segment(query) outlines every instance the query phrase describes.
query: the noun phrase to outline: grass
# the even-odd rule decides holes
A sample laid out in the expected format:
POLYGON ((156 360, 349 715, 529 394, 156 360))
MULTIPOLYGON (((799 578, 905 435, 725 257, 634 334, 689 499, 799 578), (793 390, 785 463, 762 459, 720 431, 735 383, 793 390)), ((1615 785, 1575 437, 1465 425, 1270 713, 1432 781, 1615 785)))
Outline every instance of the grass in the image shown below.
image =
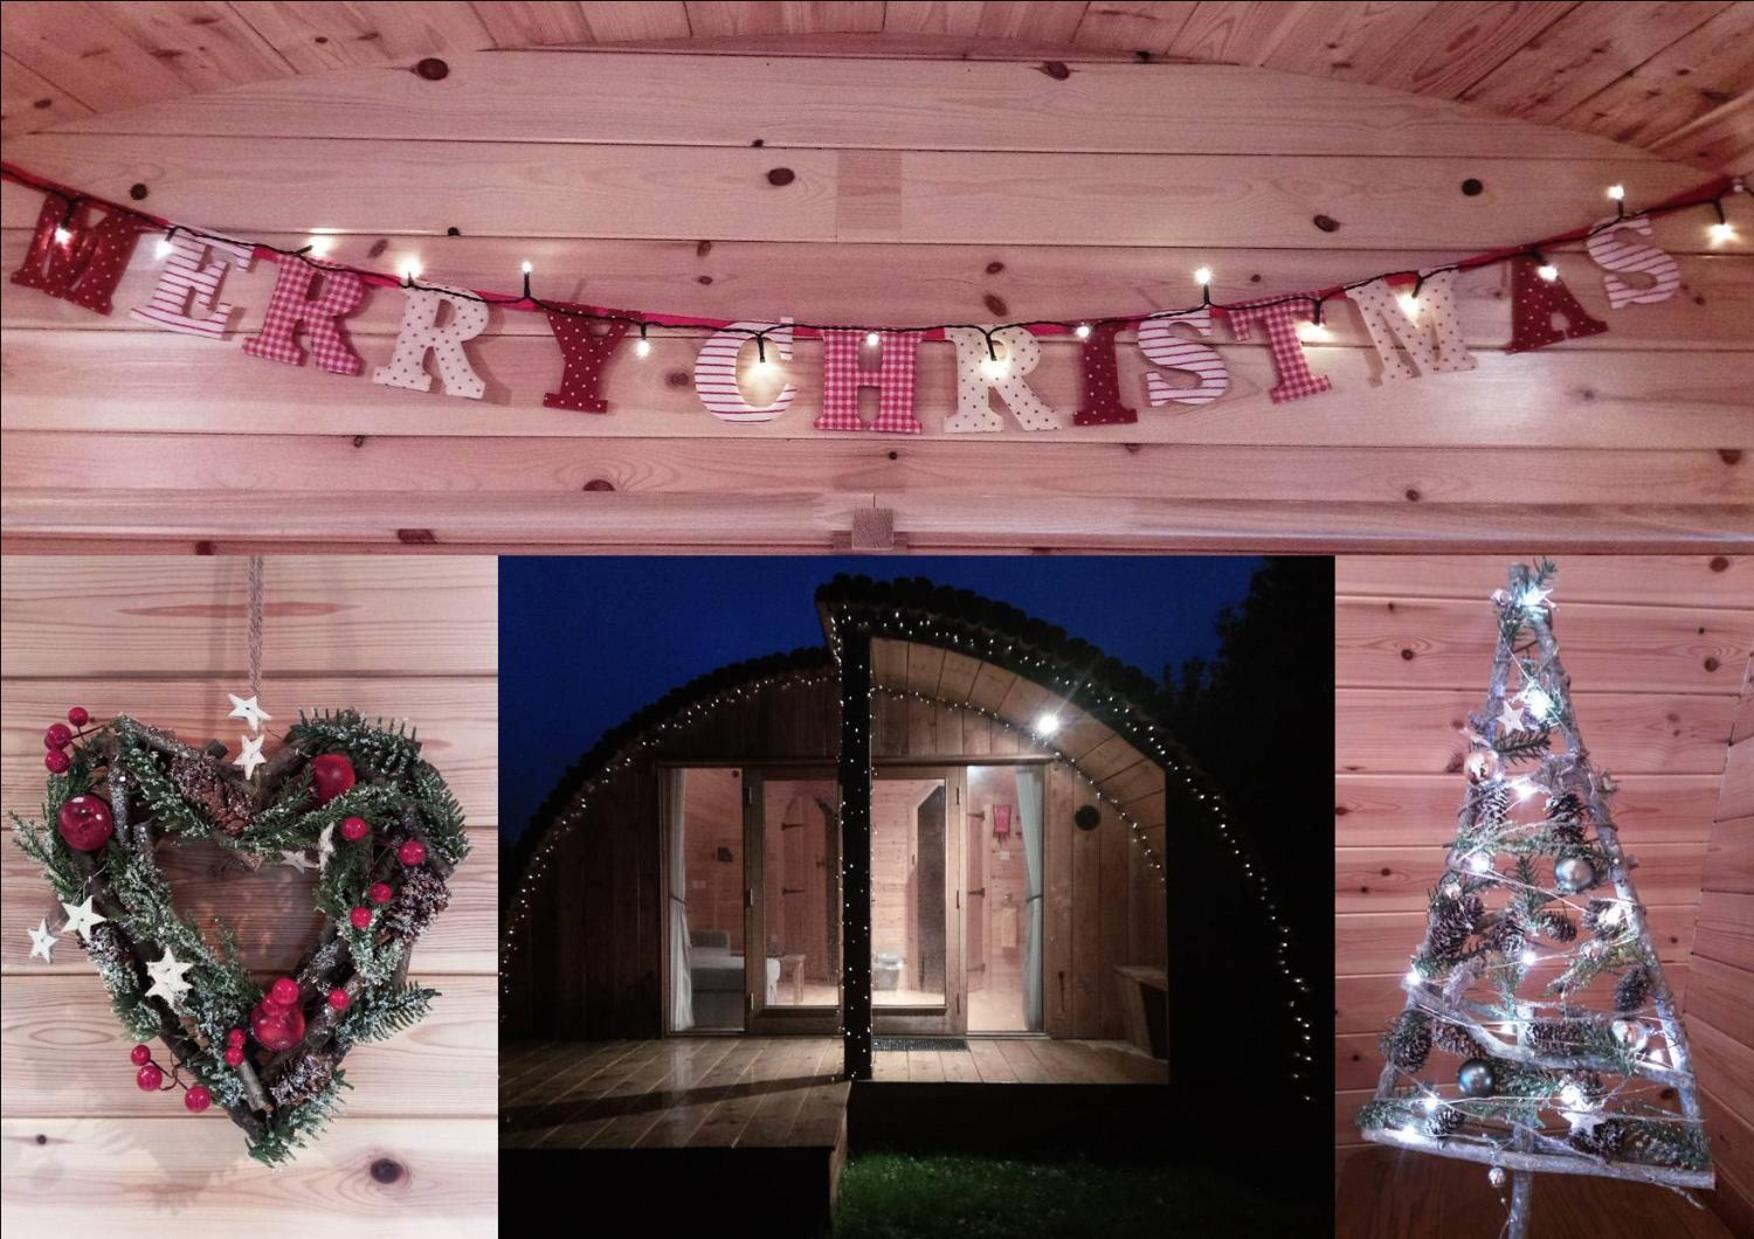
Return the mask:
POLYGON ((1096 1235, 1106 1239, 1155 1239, 1222 1234, 1228 1238, 1295 1233, 1302 1216, 1294 1205, 1262 1196, 1258 1190, 1200 1165, 1140 1165, 869 1152, 850 1161, 843 1176, 834 1228, 835 1239, 1063 1239, 1096 1235))

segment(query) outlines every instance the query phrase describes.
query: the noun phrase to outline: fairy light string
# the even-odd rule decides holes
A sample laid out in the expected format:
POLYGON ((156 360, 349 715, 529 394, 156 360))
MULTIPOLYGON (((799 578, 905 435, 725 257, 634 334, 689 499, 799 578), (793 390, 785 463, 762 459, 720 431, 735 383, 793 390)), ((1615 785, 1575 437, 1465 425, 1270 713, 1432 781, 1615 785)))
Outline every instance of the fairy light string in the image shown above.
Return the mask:
MULTIPOLYGON (((1722 203, 1730 194, 1754 194, 1742 178, 1723 176, 1686 193, 1634 211, 1626 209, 1622 186, 1609 187, 1617 209, 1615 217, 1534 241, 1488 251, 1434 267, 1396 269, 1325 288, 1242 302, 1217 302, 1211 298, 1212 269, 1203 265, 1194 272, 1202 300, 1189 306, 1132 314, 1060 319, 1022 319, 999 324, 958 322, 875 328, 868 324, 793 322, 790 328, 801 337, 840 331, 867 333, 916 332, 929 339, 941 339, 951 330, 975 330, 984 334, 990 362, 1000 361, 993 334, 1015 327, 1041 334, 1068 334, 1085 340, 1097 326, 1127 327, 1207 310, 1263 309, 1285 304, 1314 305, 1319 320, 1321 303, 1380 280, 1413 280, 1417 291, 1430 276, 1445 272, 1466 272, 1589 238, 1622 226, 1627 218, 1659 218, 1694 209, 1711 207, 1717 220, 1708 230, 1714 245, 1734 235, 1722 203)), ((165 231, 165 242, 181 234, 207 241, 246 246, 273 261, 299 261, 321 271, 352 273, 372 286, 434 292, 511 311, 536 312, 640 329, 642 342, 650 326, 738 333, 754 338, 764 363, 766 327, 749 327, 731 319, 652 312, 635 312, 549 301, 532 292, 530 263, 522 263, 523 291, 513 294, 420 283, 418 264, 394 274, 322 258, 316 242, 295 248, 244 239, 178 222, 39 176, 10 162, 0 161, 0 177, 67 203, 55 240, 66 245, 77 207, 89 204, 165 231)))

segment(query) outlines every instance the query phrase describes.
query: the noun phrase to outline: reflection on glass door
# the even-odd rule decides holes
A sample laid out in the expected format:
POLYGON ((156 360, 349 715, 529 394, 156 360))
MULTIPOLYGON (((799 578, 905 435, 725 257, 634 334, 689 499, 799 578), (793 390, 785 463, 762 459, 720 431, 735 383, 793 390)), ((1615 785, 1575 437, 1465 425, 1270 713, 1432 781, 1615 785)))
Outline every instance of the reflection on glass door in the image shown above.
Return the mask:
POLYGON ((965 924, 968 1027, 969 1032, 1014 1032, 1039 1030, 1040 925, 1041 775, 1039 769, 1017 765, 969 766, 965 884, 967 915, 965 924))
POLYGON ((751 869, 751 932, 758 935, 763 951, 750 953, 762 963, 749 969, 759 997, 752 1005, 756 1011, 810 1008, 833 1010, 839 1007, 841 966, 841 846, 837 783, 834 778, 751 772, 750 829, 757 841, 751 851, 760 857, 751 869))

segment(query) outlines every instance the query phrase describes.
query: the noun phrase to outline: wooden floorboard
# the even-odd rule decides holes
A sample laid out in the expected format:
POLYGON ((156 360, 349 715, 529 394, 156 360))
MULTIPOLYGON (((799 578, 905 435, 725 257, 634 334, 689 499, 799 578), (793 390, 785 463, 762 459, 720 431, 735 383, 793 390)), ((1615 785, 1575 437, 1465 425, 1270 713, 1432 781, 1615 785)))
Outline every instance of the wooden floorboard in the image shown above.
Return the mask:
MULTIPOLYGON (((842 1063, 842 1043, 835 1037, 682 1037, 643 1041, 516 1043, 502 1050, 502 1146, 509 1148, 838 1148, 843 1138, 849 1085, 838 1078, 842 1063)), ((875 1052, 875 1081, 925 1085, 1049 1083, 1070 1084, 1163 1083, 1167 1067, 1123 1042, 1016 1037, 969 1040, 967 1048, 875 1052)))

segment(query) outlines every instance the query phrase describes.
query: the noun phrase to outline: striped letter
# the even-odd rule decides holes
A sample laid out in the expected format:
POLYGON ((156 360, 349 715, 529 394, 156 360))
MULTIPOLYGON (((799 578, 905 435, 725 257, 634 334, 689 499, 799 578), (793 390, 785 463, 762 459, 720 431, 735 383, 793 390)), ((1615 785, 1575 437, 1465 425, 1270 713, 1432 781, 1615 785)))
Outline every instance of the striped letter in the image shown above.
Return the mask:
POLYGON ((1003 420, 991 405, 991 393, 996 392, 1024 430, 1062 430, 1065 421, 1026 383, 1027 376, 1038 366, 1041 356, 1040 345, 1034 334, 1024 327, 1008 327, 993 332, 993 339, 1002 347, 1005 370, 999 377, 988 377, 981 367, 990 359, 985 333, 977 327, 945 328, 945 337, 955 344, 957 365, 957 411, 945 420, 944 429, 948 432, 997 432, 1003 428, 1003 420))
POLYGON ((1418 374, 1470 370, 1476 366, 1464 343, 1453 295, 1454 271, 1437 271, 1423 280, 1418 299, 1408 307, 1383 277, 1348 291, 1346 295, 1357 305, 1382 364, 1380 382, 1414 379, 1418 374), (1397 345, 1419 369, 1402 360, 1397 345))
POLYGON ((374 370, 373 382, 423 392, 430 390, 431 378, 425 368, 426 355, 431 352, 437 365, 446 395, 481 399, 486 385, 473 371, 462 345, 479 335, 489 323, 489 308, 464 290, 438 286, 405 289, 406 307, 391 362, 374 370), (447 321, 441 326, 438 321, 442 307, 449 305, 447 321))
POLYGON ((294 339, 300 327, 319 367, 334 374, 357 375, 363 371, 363 361, 352 349, 340 320, 355 311, 363 299, 365 286, 361 278, 353 272, 323 268, 291 257, 278 262, 276 282, 260 333, 243 344, 246 355, 302 366, 305 354, 294 339))
POLYGON ((786 383, 771 403, 760 406, 751 405, 743 396, 739 380, 739 359, 745 346, 753 347, 756 333, 764 333, 766 355, 770 363, 777 359, 787 361, 792 359, 792 318, 786 317, 775 323, 752 321, 737 322, 707 338, 697 356, 694 377, 697 394, 714 416, 733 422, 762 422, 772 420, 787 410, 796 393, 795 385, 786 383))
POLYGON ((1227 391, 1229 384, 1228 370, 1222 357, 1211 347, 1176 334, 1170 330, 1172 324, 1184 324, 1203 337, 1210 336, 1213 329, 1209 308, 1203 307, 1196 310, 1150 318, 1141 323, 1138 334, 1138 345, 1149 361, 1161 368, 1191 372, 1200 380, 1195 386, 1175 386, 1154 370, 1146 374, 1147 395, 1153 407, 1168 403, 1203 404, 1216 400, 1227 391))
POLYGON ((1680 281, 1678 265, 1672 257, 1657 247, 1639 242, 1631 233, 1647 237, 1653 232, 1650 218, 1640 215, 1618 220, 1587 238, 1586 247, 1590 258, 1600 267, 1611 272, 1627 272, 1649 277, 1650 284, 1636 286, 1610 275, 1603 280, 1611 309, 1617 310, 1627 304, 1653 304, 1667 300, 1676 292, 1680 281))
POLYGON ((224 335, 234 308, 230 303, 216 301, 228 266, 249 271, 255 251, 250 245, 197 237, 179 231, 170 242, 172 247, 150 301, 131 310, 130 317, 163 329, 217 339, 224 335))

